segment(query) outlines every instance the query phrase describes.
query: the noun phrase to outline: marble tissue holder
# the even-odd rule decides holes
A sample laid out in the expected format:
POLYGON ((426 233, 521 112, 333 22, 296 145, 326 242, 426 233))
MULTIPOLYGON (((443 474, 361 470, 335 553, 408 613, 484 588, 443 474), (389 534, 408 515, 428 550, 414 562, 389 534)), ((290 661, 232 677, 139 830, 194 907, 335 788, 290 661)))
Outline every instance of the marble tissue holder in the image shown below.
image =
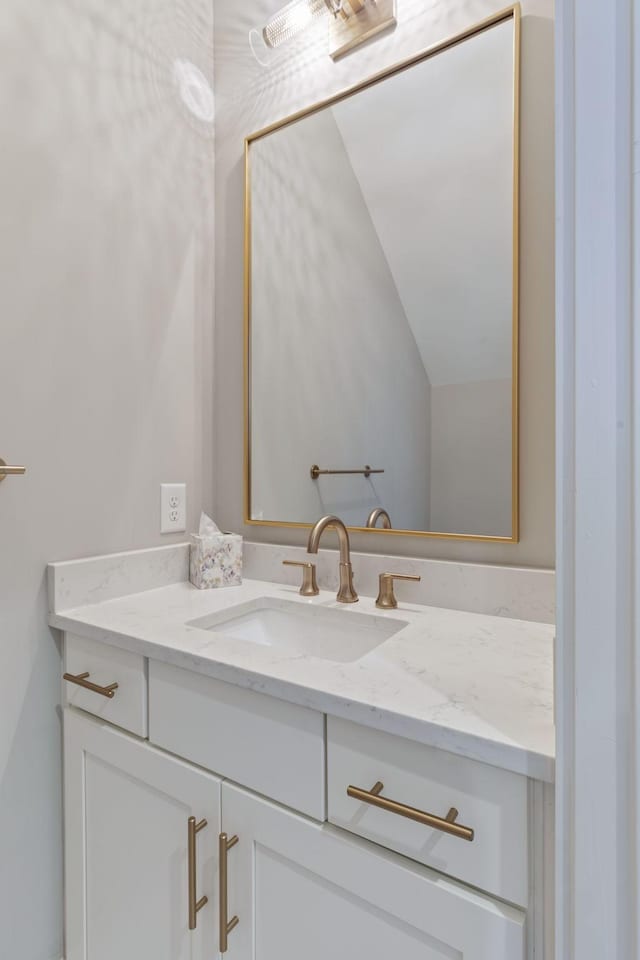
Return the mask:
POLYGON ((242 555, 243 539, 241 535, 230 533, 219 532, 206 535, 192 534, 190 549, 190 582, 199 589, 207 589, 242 584, 242 555))

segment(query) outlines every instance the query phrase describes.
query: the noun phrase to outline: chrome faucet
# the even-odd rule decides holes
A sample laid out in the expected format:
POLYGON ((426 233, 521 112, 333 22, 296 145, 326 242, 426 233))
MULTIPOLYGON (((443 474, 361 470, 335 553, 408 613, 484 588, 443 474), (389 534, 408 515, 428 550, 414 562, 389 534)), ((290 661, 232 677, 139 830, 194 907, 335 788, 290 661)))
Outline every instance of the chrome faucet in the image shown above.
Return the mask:
POLYGON ((338 536, 340 552, 339 575, 340 584, 337 596, 337 601, 345 603, 353 603, 358 601, 358 596, 354 589, 353 582, 352 566, 350 560, 350 544, 348 532, 345 525, 341 519, 331 514, 318 520, 310 532, 307 550, 309 554, 317 554, 321 536, 328 527, 334 528, 338 536))

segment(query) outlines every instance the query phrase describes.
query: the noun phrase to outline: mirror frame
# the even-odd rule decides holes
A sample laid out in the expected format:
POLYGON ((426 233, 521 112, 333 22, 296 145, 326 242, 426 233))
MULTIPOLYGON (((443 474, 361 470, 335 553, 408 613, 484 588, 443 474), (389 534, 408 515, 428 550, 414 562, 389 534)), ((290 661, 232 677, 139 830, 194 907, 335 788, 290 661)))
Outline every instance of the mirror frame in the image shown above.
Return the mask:
POLYGON ((348 526, 349 532, 402 536, 415 536, 455 540, 506 543, 519 543, 519 354, 520 186, 520 71, 521 49, 521 3, 514 3, 461 32, 449 37, 341 92, 301 110, 247 136, 244 142, 245 169, 244 228, 244 521, 246 525, 270 527, 310 529, 314 524, 298 521, 257 520, 251 517, 251 359, 250 345, 251 325, 251 183, 250 150, 252 143, 412 67, 501 23, 512 20, 514 29, 513 126, 513 245, 512 268, 512 523, 511 536, 497 536, 429 531, 348 526))

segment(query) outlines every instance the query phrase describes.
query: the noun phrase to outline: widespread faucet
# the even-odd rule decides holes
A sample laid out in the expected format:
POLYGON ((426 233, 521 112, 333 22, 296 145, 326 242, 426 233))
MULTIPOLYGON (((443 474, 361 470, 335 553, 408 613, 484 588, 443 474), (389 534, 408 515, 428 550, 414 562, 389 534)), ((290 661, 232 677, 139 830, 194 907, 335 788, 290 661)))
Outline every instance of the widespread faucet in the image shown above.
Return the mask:
POLYGON ((333 515, 328 515, 317 521, 310 532, 308 543, 307 552, 311 554, 317 554, 321 536, 328 527, 334 528, 338 536, 340 552, 339 573, 340 586, 337 595, 337 601, 345 603, 353 603, 358 601, 358 596, 353 585, 352 565, 350 559, 350 544, 348 532, 345 525, 341 519, 333 515))

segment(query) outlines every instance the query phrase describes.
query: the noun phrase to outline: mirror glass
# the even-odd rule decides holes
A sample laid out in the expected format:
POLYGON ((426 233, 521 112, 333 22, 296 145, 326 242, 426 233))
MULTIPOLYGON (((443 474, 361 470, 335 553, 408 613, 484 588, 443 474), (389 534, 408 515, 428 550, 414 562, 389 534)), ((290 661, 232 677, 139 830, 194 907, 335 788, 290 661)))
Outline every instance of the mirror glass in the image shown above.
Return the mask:
POLYGON ((426 54, 345 95, 247 139, 247 474, 246 509, 248 522, 310 524, 326 513, 337 513, 351 528, 390 524, 393 531, 517 540, 517 116, 518 26, 514 9, 506 17, 426 54))

